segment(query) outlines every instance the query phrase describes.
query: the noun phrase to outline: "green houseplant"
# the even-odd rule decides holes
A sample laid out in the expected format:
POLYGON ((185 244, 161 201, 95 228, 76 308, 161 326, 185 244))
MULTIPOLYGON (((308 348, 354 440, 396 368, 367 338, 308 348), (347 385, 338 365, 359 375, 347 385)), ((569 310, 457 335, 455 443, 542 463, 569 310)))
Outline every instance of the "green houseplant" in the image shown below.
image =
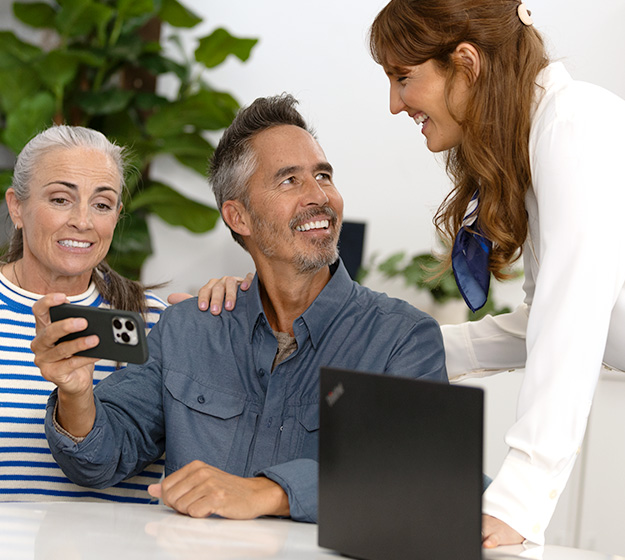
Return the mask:
MULTIPOLYGON (((204 77, 205 70, 219 65, 231 54, 246 62, 257 39, 235 38, 223 28, 199 39, 192 57, 186 54, 182 39, 175 35, 168 38, 173 46, 173 56, 165 54, 161 39, 162 23, 182 30, 196 27, 202 20, 176 0, 55 0, 47 2, 13 2, 13 12, 18 20, 42 33, 48 48, 22 40, 10 31, 0 31, 0 143, 16 155, 34 134, 55 122, 95 128, 120 144, 131 148, 133 168, 138 171, 129 179, 124 198, 124 213, 115 235, 108 258, 110 265, 132 279, 139 279, 142 265, 152 251, 146 218, 152 213, 170 224, 198 233, 213 229, 219 215, 216 209, 185 197, 172 186, 150 178, 150 161, 162 154, 171 154, 181 164, 205 176, 207 162, 214 149, 203 133, 223 129, 230 124, 239 106, 232 94, 213 89, 204 77), (156 79, 165 74, 176 76, 177 93, 169 99, 156 92, 156 79)), ((0 188, 3 195, 10 184, 13 169, 0 169, 0 188)))

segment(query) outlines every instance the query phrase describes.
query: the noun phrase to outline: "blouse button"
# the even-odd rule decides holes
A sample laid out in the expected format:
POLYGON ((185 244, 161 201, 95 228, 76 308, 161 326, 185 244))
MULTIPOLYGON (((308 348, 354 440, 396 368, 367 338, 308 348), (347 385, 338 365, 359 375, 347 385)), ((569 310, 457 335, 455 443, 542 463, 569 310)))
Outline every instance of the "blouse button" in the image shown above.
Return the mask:
POLYGON ((198 403, 203 404, 205 403, 205 397, 203 395, 199 395, 197 398, 198 403))

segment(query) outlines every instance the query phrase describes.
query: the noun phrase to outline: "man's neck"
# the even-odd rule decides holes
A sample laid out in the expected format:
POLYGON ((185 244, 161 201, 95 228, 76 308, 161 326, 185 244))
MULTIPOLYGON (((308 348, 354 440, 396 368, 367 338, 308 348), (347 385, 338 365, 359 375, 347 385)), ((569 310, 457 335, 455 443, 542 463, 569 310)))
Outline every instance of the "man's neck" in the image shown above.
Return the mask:
POLYGON ((272 267, 262 271, 260 266, 258 272, 261 299, 265 313, 272 329, 278 332, 284 332, 294 336, 293 327, 294 320, 302 314, 312 303, 330 280, 331 275, 329 266, 325 266, 316 272, 306 273, 298 273, 291 270, 286 270, 282 267, 272 267))

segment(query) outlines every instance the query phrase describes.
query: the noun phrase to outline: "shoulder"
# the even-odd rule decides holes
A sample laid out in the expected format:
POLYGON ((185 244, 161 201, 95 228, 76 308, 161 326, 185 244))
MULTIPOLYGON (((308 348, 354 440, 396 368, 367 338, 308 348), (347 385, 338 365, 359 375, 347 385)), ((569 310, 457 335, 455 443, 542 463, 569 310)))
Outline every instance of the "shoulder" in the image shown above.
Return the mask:
POLYGON ((433 326, 439 329, 438 323, 432 316, 401 299, 390 297, 386 293, 377 292, 366 287, 355 283, 354 293, 351 299, 353 304, 359 309, 362 314, 370 316, 376 320, 385 322, 408 323, 426 326, 433 326))
POLYGON ((539 98, 532 123, 532 134, 537 134, 546 128, 560 124, 570 127, 579 128, 589 127, 596 133, 597 127, 605 126, 613 129, 615 121, 625 123, 625 100, 608 90, 594 84, 572 79, 561 63, 554 63, 549 66, 540 77, 537 92, 539 98), (598 118, 598 114, 609 117, 606 122, 598 118))

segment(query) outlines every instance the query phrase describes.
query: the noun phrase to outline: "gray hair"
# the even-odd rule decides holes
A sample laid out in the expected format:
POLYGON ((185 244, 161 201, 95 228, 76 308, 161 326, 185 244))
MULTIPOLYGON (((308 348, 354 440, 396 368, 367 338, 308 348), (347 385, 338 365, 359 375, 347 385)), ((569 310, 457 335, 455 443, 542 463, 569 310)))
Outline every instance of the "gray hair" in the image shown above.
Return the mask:
POLYGON ((30 192, 30 183, 35 169, 39 161, 46 153, 59 149, 88 148, 98 150, 110 157, 118 169, 122 191, 125 187, 125 176, 127 171, 126 154, 125 149, 108 140, 101 132, 91 129, 77 126, 55 125, 37 134, 27 143, 18 156, 14 168, 12 186, 18 200, 23 201, 29 198, 30 192))
MULTIPOLYGON (((298 102, 292 95, 284 93, 273 97, 258 98, 249 106, 240 110, 231 124, 224 133, 210 161, 210 182, 220 213, 225 200, 239 200, 249 209, 249 182, 257 167, 257 161, 252 145, 253 138, 261 132, 270 128, 283 125, 292 125, 302 128, 315 137, 315 134, 295 107, 298 102)), ((234 240, 247 250, 241 236, 230 228, 234 240)))

